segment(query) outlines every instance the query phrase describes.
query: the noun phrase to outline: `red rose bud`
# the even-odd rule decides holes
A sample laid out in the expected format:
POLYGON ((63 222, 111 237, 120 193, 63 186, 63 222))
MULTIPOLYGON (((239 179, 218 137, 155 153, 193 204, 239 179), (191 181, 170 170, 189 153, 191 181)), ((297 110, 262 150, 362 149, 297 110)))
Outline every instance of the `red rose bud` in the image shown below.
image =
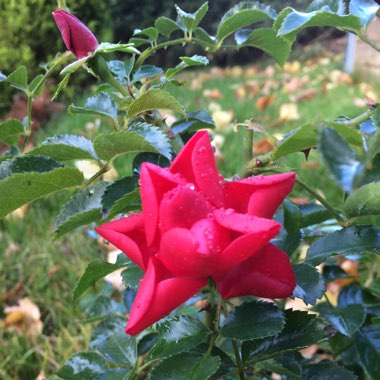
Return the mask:
POLYGON ((71 14, 61 9, 58 9, 52 13, 54 19, 60 31, 65 44, 68 50, 69 50, 79 59, 87 56, 89 53, 94 51, 98 46, 98 42, 96 38, 92 32, 77 18, 71 14))

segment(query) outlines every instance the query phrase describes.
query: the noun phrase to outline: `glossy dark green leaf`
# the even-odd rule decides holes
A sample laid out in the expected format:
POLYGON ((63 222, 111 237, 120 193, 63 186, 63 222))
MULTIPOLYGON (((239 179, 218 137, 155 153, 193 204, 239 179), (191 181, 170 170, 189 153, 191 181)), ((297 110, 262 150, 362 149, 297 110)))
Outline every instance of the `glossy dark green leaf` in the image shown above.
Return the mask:
POLYGON ((321 8, 325 6, 329 7, 330 11, 334 13, 340 14, 344 14, 345 12, 345 4, 344 0, 313 0, 311 4, 308 6, 307 10, 308 12, 317 11, 321 9, 321 8))
POLYGON ((102 204, 101 202, 104 191, 108 184, 105 182, 99 182, 95 184, 80 190, 75 193, 65 205, 58 216, 55 224, 57 229, 56 232, 56 237, 59 237, 68 232, 80 226, 94 222, 98 222, 101 218, 101 210, 102 204))
POLYGON ((182 105, 178 101, 178 100, 168 93, 160 89, 151 89, 143 94, 138 98, 132 101, 128 110, 128 117, 131 118, 139 114, 143 113, 147 111, 158 109, 167 109, 177 113, 184 114, 184 110, 182 105))
POLYGON ((322 297, 324 293, 325 289, 325 282, 323 278, 316 268, 308 264, 296 264, 293 268, 296 278, 296 286, 293 292, 292 297, 296 297, 302 299, 306 304, 310 304, 315 305, 316 301, 322 297))
POLYGON ((195 55, 191 57, 180 57, 180 58, 182 62, 175 67, 176 68, 169 69, 167 70, 166 75, 166 79, 169 79, 176 74, 181 71, 189 67, 194 66, 204 66, 208 65, 209 61, 206 57, 198 55, 195 55))
POLYGON ((211 49, 212 52, 216 46, 216 39, 215 37, 210 35, 202 28, 198 27, 199 28, 196 28, 194 33, 196 38, 198 39, 200 44, 204 46, 206 48, 211 49))
POLYGON ((134 132, 141 136, 146 141, 160 154, 170 160, 172 156, 171 149, 171 144, 167 134, 157 127, 153 125, 146 123, 141 122, 137 122, 132 124, 129 128, 129 132, 134 132))
POLYGON ((191 353, 180 353, 164 360, 153 369, 149 375, 148 379, 153 380, 179 380, 177 379, 186 380, 206 380, 217 371, 220 365, 220 358, 215 356, 208 356, 191 353))
POLYGON ((151 42, 156 42, 159 34, 159 30, 154 27, 149 27, 142 30, 140 29, 135 29, 134 32, 134 36, 137 35, 142 35, 148 37, 151 42))
POLYGON ((104 342, 107 339, 115 333, 122 331, 124 331, 126 324, 126 318, 121 318, 119 315, 118 317, 108 318, 102 321, 93 328, 90 343, 89 341, 89 346, 91 350, 96 350, 97 346, 104 342))
POLYGON ((14 87, 22 91, 27 92, 28 90, 28 85, 27 72, 25 66, 20 66, 10 74, 8 76, 5 80, 9 83, 14 87))
POLYGON ((127 266, 126 264, 127 268, 121 274, 122 280, 124 284, 127 288, 131 288, 136 289, 140 286, 140 280, 144 277, 144 273, 142 269, 133 262, 132 261, 128 261, 127 266))
MULTIPOLYGON (((156 147, 154 146, 136 131, 118 131, 118 132, 98 134, 94 141, 94 149, 99 158, 106 161, 110 161, 119 156, 128 153, 134 153, 147 152, 158 153, 156 147)), ((155 133, 153 137, 156 138, 160 133, 155 133)))
POLYGON ((283 156, 293 153, 299 152, 303 150, 312 148, 317 145, 317 134, 313 125, 307 124, 296 129, 292 131, 288 134, 279 142, 274 151, 273 155, 273 159, 275 160, 283 156))
POLYGON ((279 30, 279 35, 286 35, 294 32, 298 32, 305 28, 315 26, 331 26, 355 33, 359 33, 362 26, 358 17, 351 15, 339 15, 330 11, 329 7, 325 7, 319 10, 307 13, 301 12, 291 9, 291 11, 285 18, 279 30))
POLYGON ((100 93, 87 99, 87 100, 83 107, 76 106, 72 104, 68 107, 68 112, 74 114, 78 113, 85 114, 92 114, 109 117, 113 119, 117 119, 117 109, 115 103, 111 97, 105 92, 100 93))
POLYGON ((171 128, 172 132, 176 135, 185 132, 192 132, 204 128, 209 128, 214 129, 214 122, 210 114, 204 111, 200 111, 198 112, 193 112, 187 113, 185 118, 179 120, 174 123, 171 128))
POLYGON ((131 372, 131 369, 127 368, 114 368, 108 370, 102 375, 98 378, 96 379, 99 380, 128 380, 131 372))
POLYGON ((284 311, 286 321, 285 326, 278 336, 251 341, 244 342, 242 349, 243 360, 245 361, 249 359, 256 362, 278 356, 290 351, 293 351, 305 348, 326 338, 330 335, 329 331, 325 322, 321 319, 312 314, 302 311, 295 311, 288 309, 284 311))
POLYGON ((357 16, 360 20, 363 27, 367 27, 375 17, 380 7, 375 1, 371 0, 351 0, 349 4, 349 10, 351 14, 357 16))
POLYGON ((131 366, 133 367, 137 359, 137 346, 136 339, 123 331, 118 333, 117 333, 110 336, 100 344, 97 347, 97 349, 107 360, 116 365, 123 366, 131 366))
POLYGON ((134 159, 132 164, 133 170, 133 174, 138 175, 140 175, 141 169, 142 164, 145 162, 153 163, 155 165, 162 167, 169 167, 170 165, 170 161, 165 157, 159 154, 153 153, 138 153, 140 154, 136 155, 134 159))
POLYGON ((352 372, 345 368, 336 364, 331 362, 324 361, 319 363, 303 366, 302 371, 302 380, 323 380, 330 379, 339 380, 343 379, 348 380, 357 380, 357 378, 352 372))
POLYGON ((380 380, 380 325, 370 325, 362 328, 355 334, 357 351, 361 362, 367 372, 373 380, 380 380))
POLYGON ((76 135, 58 135, 49 138, 44 141, 38 146, 33 149, 30 153, 48 156, 60 161, 89 159, 98 160, 98 158, 95 153, 92 142, 88 139, 82 136, 76 135))
POLYGON ((332 255, 339 254, 339 255, 360 254, 370 252, 380 254, 380 231, 370 226, 354 226, 345 228, 327 235, 313 242, 308 251, 306 260, 313 265, 317 266, 332 255))
POLYGON ((344 279, 353 277, 351 276, 343 270, 340 266, 336 265, 325 264, 323 267, 322 274, 325 279, 326 282, 330 282, 335 280, 338 279, 344 279))
POLYGON ((165 36, 168 37, 175 31, 180 29, 179 25, 173 20, 170 19, 166 17, 159 17, 155 22, 155 26, 160 33, 165 36))
POLYGON ((176 10, 179 18, 188 32, 191 32, 196 29, 206 14, 208 10, 208 2, 205 2, 196 12, 192 13, 188 13, 184 11, 177 5, 175 5, 176 10))
POLYGON ((266 6, 257 2, 253 1, 244 1, 239 3, 232 8, 224 15, 219 24, 217 32, 217 38, 220 42, 230 35, 243 28, 249 25, 262 21, 268 20, 272 20, 276 17, 276 13, 270 6, 266 6))
POLYGON ((323 317, 333 325, 335 329, 344 335, 351 337, 361 326, 364 322, 366 314, 363 306, 359 304, 355 304, 349 305, 344 308, 339 308, 333 307, 326 303, 320 303, 316 306, 318 311, 321 315, 323 317))
MULTIPOLYGON (((132 192, 138 188, 138 179, 135 175, 130 177, 126 177, 119 179, 113 183, 107 186, 102 196, 102 211, 103 217, 109 217, 109 215, 114 213, 114 210, 112 213, 111 211, 115 205, 115 203, 123 198, 127 195, 132 192)), ((136 202, 135 204, 131 204, 128 206, 132 209, 136 206, 136 202)), ((128 207, 127 203, 124 207, 128 207)), ((137 201, 137 206, 139 203, 137 201)))
POLYGON ((112 299, 110 294, 105 295, 101 293, 92 298, 91 302, 85 309, 90 321, 93 319, 97 320, 108 319, 116 316, 125 313, 125 309, 122 304, 112 299))
MULTIPOLYGON (((113 203, 113 206, 108 210, 106 214, 103 214, 103 222, 108 221, 114 217, 119 214, 126 213, 130 211, 135 211, 141 209, 141 200, 139 188, 127 193, 113 203)), ((104 207, 102 211, 105 211, 104 207)))
POLYGON ((73 291, 73 301, 77 302, 78 300, 85 291, 92 286, 99 280, 103 278, 109 274, 125 266, 125 265, 112 264, 99 259, 96 259, 89 262, 84 272, 78 281, 73 291))
POLYGON ((380 215, 380 183, 376 182, 365 185, 354 191, 346 200, 344 204, 344 211, 349 218, 370 215, 380 215))
POLYGON ((274 359, 268 359, 257 363, 254 367, 267 371, 271 371, 277 374, 287 376, 291 378, 300 378, 301 374, 301 366, 298 362, 290 360, 289 359, 290 354, 284 355, 284 357, 280 362, 281 357, 274 359))
POLYGON ((290 53, 291 49, 291 45, 289 41, 277 35, 276 29, 268 28, 262 28, 254 30, 247 36, 245 40, 240 46, 250 47, 254 47, 264 51, 264 52, 273 57, 280 66, 283 66, 290 53))
POLYGON ((164 358, 182 352, 187 352, 196 347, 205 341, 210 332, 208 328, 200 321, 194 317, 186 316, 178 316, 163 322, 159 326, 159 331, 161 331, 161 338, 152 350, 149 356, 150 359, 164 358))
POLYGON ((302 228, 310 226, 321 223, 331 218, 331 216, 327 209, 324 206, 312 203, 314 204, 308 204, 299 206, 301 214, 300 227, 302 228))
POLYGON ((143 65, 139 70, 134 73, 132 79, 131 83, 135 83, 142 80, 143 79, 150 78, 154 77, 163 73, 163 70, 159 67, 152 65, 143 65))
POLYGON ((108 368, 105 359, 99 354, 95 352, 78 352, 73 355, 65 364, 62 368, 58 370, 57 374, 61 379, 66 380, 97 380, 108 368))
POLYGON ((231 311, 223 322, 220 331, 221 335, 227 338, 232 338, 241 340, 256 339, 276 335, 281 331, 284 325, 284 316, 281 310, 275 305, 271 303, 253 301, 244 303, 236 307, 231 311))
POLYGON ((285 199, 282 206, 282 210, 283 214, 279 216, 280 219, 278 220, 283 226, 279 234, 276 238, 272 240, 272 243, 285 252, 291 257, 296 252, 300 245, 302 240, 302 234, 300 224, 301 215, 299 207, 290 201, 285 199))
POLYGON ((0 218, 1 218, 23 205, 37 199, 67 188, 79 186, 83 183, 83 175, 79 170, 72 168, 58 168, 48 172, 40 173, 35 172, 14 174, 0 181, 0 218))
POLYGON ((10 119, 0 123, 0 141, 1 141, 9 145, 12 145, 17 144, 18 141, 20 136, 24 133, 24 127, 22 123, 18 120, 16 119, 10 119))
POLYGON ((355 178, 362 169, 360 162, 356 154, 334 129, 327 127, 321 131, 319 143, 319 150, 325 163, 337 181, 346 192, 351 192, 354 186, 355 178))

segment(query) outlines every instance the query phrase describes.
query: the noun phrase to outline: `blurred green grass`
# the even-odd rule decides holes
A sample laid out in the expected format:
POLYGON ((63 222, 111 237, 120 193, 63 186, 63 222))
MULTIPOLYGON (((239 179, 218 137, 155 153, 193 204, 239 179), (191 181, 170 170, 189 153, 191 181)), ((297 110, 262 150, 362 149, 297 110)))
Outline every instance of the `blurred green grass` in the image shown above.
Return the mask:
MULTIPOLYGON (((74 309, 71 299, 72 290, 89 259, 104 257, 105 252, 99 248, 95 240, 89 238, 86 229, 80 229, 56 241, 52 241, 53 225, 61 205, 70 197, 68 193, 51 196, 47 199, 34 202, 23 218, 8 218, 1 222, 0 235, 0 296, 3 304, 14 305, 19 298, 28 297, 40 307, 44 327, 42 335, 32 339, 1 329, 0 338, 3 343, 0 347, 0 378, 6 380, 20 379, 25 380, 34 379, 42 370, 46 375, 54 372, 72 353, 86 348, 90 333, 90 326, 81 323, 83 316, 79 310, 74 309)), ((218 128, 215 132, 225 137, 222 148, 223 160, 218 161, 221 172, 229 178, 241 169, 241 135, 233 129, 233 121, 239 122, 252 118, 278 137, 303 124, 324 119, 332 119, 340 115, 354 116, 364 111, 366 106, 358 106, 354 99, 362 99, 370 87, 358 81, 351 83, 333 81, 332 74, 341 69, 341 57, 329 57, 318 61, 300 62, 298 70, 289 72, 264 64, 254 70, 248 66, 234 69, 194 71, 179 79, 188 82, 184 87, 169 86, 168 90, 190 111, 210 110, 210 102, 213 110, 233 112, 233 120, 227 126, 218 128), (298 120, 280 120, 280 106, 289 103, 296 104, 299 116, 298 120), (307 79, 302 88, 294 92, 284 91, 290 80, 307 79), (257 109, 258 98, 274 96, 273 102, 264 109, 257 109), (237 96, 238 89, 252 86, 257 81, 257 93, 237 96), (296 100, 297 94, 311 90, 315 91, 315 96, 307 100, 296 100), (210 99, 209 90, 215 90, 221 95, 216 99, 210 99)), ((303 180, 339 207, 343 199, 343 194, 321 164, 317 153, 312 151, 307 162, 301 152, 286 159, 286 164, 295 170, 303 180)), ((110 127, 103 121, 98 121, 90 116, 62 114, 56 117, 36 135, 35 141, 39 142, 52 134, 77 133, 91 137, 98 128, 105 130, 110 127)), ((120 157, 114 165, 121 176, 131 172, 131 157, 120 157)), ((308 197, 301 189, 296 188, 291 196, 299 198, 308 197)), ((259 134, 255 134, 255 143, 264 137, 259 134)), ((378 85, 374 84, 371 91, 377 92, 378 85)), ((0 309, 0 316, 4 319, 4 313, 0 309)))

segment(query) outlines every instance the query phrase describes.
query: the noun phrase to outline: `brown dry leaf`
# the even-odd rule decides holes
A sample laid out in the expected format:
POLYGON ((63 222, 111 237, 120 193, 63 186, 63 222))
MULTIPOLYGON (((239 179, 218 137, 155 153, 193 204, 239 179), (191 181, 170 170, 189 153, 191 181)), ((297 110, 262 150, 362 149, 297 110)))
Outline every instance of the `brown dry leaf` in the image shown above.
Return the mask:
POLYGON ((339 264, 342 269, 348 274, 353 277, 345 279, 338 279, 329 283, 327 286, 328 291, 329 291, 334 294, 334 295, 339 293, 341 288, 347 285, 358 281, 360 277, 358 269, 358 262, 353 260, 343 259, 339 264))
POLYGON ((258 70, 256 66, 250 66, 246 68, 245 76, 246 75, 248 77, 253 77, 257 75, 258 70))
POLYGON ((264 72, 265 76, 270 78, 274 76, 276 72, 276 71, 275 67, 270 65, 271 66, 267 66, 264 72))
POLYGON ((261 155, 270 152, 274 148, 273 144, 267 139, 265 138, 257 142, 253 145, 253 152, 258 155, 261 155))
POLYGON ((215 126, 216 130, 224 130, 228 127, 232 127, 232 122, 234 118, 234 114, 232 110, 228 111, 218 110, 220 111, 214 111, 212 114, 212 118, 214 121, 215 126))
MULTIPOLYGON (((126 268, 121 268, 104 277, 105 281, 109 282, 115 290, 122 291, 126 288, 125 287, 122 281, 121 274, 121 272, 126 268)), ((112 264, 116 263, 117 257, 121 252, 120 250, 116 249, 116 250, 108 252, 107 258, 107 262, 112 263, 112 264)))
POLYGON ((245 85, 239 85, 239 86, 235 88, 234 93, 235 91, 235 95, 238 100, 243 100, 247 98, 247 92, 244 86, 245 85))
POLYGON ((315 98, 318 93, 317 89, 313 88, 311 88, 309 89, 304 91, 296 97, 295 101, 309 101, 315 98))
POLYGON ((20 281, 13 287, 13 288, 6 292, 3 298, 3 301, 9 303, 11 303, 18 299, 24 291, 25 289, 24 282, 20 281))
POLYGON ((38 335, 42 332, 43 326, 41 319, 40 311, 38 306, 32 302, 29 298, 23 298, 18 301, 18 306, 7 306, 4 308, 5 318, 5 328, 10 331, 15 331, 20 334, 24 334, 29 337, 34 337, 38 335))
POLYGON ((309 199, 305 198, 293 197, 291 198, 289 198, 292 202, 298 205, 304 205, 309 203, 310 202, 309 199))
POLYGON ((314 356, 317 351, 319 347, 317 344, 315 344, 307 348, 300 350, 300 352, 304 358, 310 358, 314 356))
POLYGON ((294 103, 286 103, 281 105, 279 112, 279 117, 281 121, 299 120, 298 106, 294 103))
POLYGON ((367 105, 367 103, 365 99, 360 98, 356 98, 353 100, 353 104, 358 107, 366 107, 367 105))
POLYGON ((29 204, 26 204, 17 209, 12 212, 5 217, 7 219, 23 219, 27 213, 29 208, 29 204))
POLYGON ((272 104, 276 98, 275 94, 271 94, 270 96, 264 96, 259 98, 256 102, 256 109, 261 110, 265 110, 268 106, 272 104))
POLYGON ((301 89, 306 83, 304 79, 300 78, 293 78, 286 82, 283 88, 286 93, 293 93, 301 89))
POLYGON ((47 273, 48 277, 52 277, 59 271, 59 267, 58 265, 55 265, 51 266, 47 273))
POLYGON ((338 79, 338 83, 340 84, 344 84, 351 85, 353 84, 353 80, 351 76, 348 73, 342 72, 338 79))
POLYGON ((251 80, 247 82, 246 83, 248 95, 251 97, 254 96, 258 94, 260 90, 260 87, 257 81, 253 80, 251 80))
POLYGON ((299 72, 301 68, 301 63, 298 61, 293 61, 291 62, 287 62, 285 63, 283 68, 284 72, 293 74, 299 72))
POLYGON ((316 169, 320 167, 320 161, 314 160, 315 161, 311 161, 303 162, 300 164, 301 168, 306 169, 316 169))
POLYGON ((222 97, 222 95, 219 89, 215 88, 216 89, 205 89, 203 92, 203 96, 210 99, 215 100, 220 100, 222 97))

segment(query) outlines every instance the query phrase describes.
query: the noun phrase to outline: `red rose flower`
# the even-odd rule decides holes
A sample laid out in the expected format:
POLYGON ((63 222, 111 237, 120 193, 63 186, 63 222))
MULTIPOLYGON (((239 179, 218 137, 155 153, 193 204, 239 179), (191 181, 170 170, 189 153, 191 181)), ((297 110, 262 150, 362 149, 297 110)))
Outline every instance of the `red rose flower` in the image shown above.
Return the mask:
POLYGON ((54 19, 60 31, 65 44, 68 50, 69 50, 79 59, 87 56, 91 52, 95 51, 98 46, 98 41, 92 32, 77 18, 71 14, 61 9, 58 9, 52 13, 54 19))
POLYGON ((173 310, 199 291, 207 284, 209 275, 213 278, 223 298, 251 295, 269 298, 283 298, 291 295, 295 286, 295 277, 287 254, 269 243, 280 231, 280 224, 271 219, 277 208, 292 189, 295 179, 294 173, 265 176, 258 176, 226 183, 218 173, 207 131, 197 132, 184 147, 167 170, 150 163, 142 164, 140 179, 141 185, 142 212, 122 219, 104 224, 96 229, 101 236, 127 254, 129 258, 142 268, 145 273, 132 308, 126 330, 130 335, 135 335, 173 310))

